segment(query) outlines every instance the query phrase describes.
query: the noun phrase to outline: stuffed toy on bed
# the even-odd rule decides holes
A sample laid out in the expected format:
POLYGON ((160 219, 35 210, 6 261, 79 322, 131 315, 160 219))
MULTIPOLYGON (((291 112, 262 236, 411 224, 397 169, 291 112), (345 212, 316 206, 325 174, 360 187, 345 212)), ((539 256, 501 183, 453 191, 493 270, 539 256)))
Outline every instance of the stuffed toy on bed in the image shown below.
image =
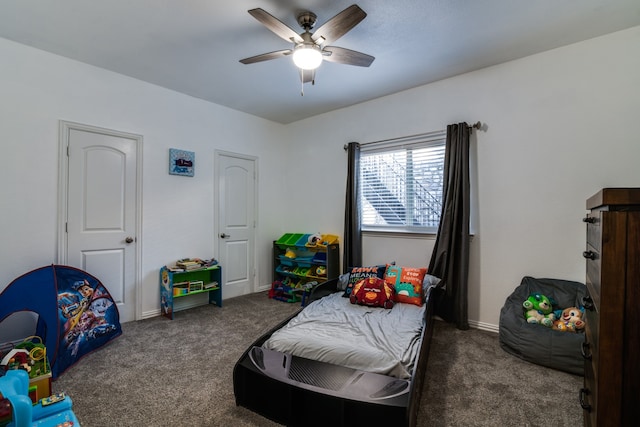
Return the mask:
POLYGON ((350 303, 355 304, 377 307, 382 307, 386 309, 391 309, 394 305, 394 291, 392 287, 387 284, 385 280, 375 277, 368 277, 356 283, 350 296, 350 303))
POLYGON ((540 324, 547 327, 552 327, 555 317, 550 299, 545 295, 538 293, 531 293, 529 297, 523 303, 524 311, 525 309, 524 316, 528 323, 536 324, 540 324))

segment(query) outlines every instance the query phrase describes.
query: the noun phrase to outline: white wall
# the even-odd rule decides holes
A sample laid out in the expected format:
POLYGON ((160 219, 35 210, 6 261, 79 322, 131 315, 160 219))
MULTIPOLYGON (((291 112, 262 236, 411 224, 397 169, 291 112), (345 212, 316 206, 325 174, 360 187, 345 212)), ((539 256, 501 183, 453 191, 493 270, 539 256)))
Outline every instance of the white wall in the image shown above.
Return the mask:
MULTIPOLYGON (((214 149, 258 156, 260 178, 259 193, 259 219, 260 233, 257 245, 261 254, 271 249, 271 240, 282 230, 282 218, 277 211, 282 179, 279 173, 281 162, 278 145, 283 138, 283 126, 117 74, 0 39, 0 119, 2 158, 0 198, 2 202, 0 229, 0 290, 16 277, 34 268, 56 262, 58 135, 58 124, 60 119, 143 135, 143 220, 142 235, 143 315, 159 311, 158 268, 185 256, 211 257, 218 255, 214 239, 214 149), (168 174, 168 151, 170 147, 196 151, 196 171, 193 179, 168 174)), ((260 284, 270 283, 272 265, 268 257, 260 257, 258 268, 260 284)))
MULTIPOLYGON (((271 241, 286 231, 316 231, 342 235, 347 157, 342 147, 348 141, 371 141, 443 129, 449 123, 480 120, 487 125, 487 131, 474 133, 477 166, 474 170, 476 216, 472 225, 477 232, 472 242, 469 303, 469 317, 474 324, 491 329, 498 323, 499 311, 505 299, 524 275, 555 277, 583 281, 584 214, 585 199, 604 186, 640 186, 637 164, 640 155, 635 126, 640 109, 640 27, 452 78, 295 123, 282 126, 148 84, 0 39, 0 124, 3 153, 0 225, 0 290, 19 274, 56 261, 56 240, 58 119, 67 120, 139 134, 144 136, 143 195, 143 313, 158 312, 157 268, 187 254, 215 256, 213 229, 213 153, 216 148, 259 157, 260 183, 259 216, 259 284, 271 281, 271 241), (197 151, 196 178, 189 179, 167 175, 167 151, 170 146, 197 151), (170 208, 178 204, 189 204, 190 210, 170 208)), ((434 240, 401 240, 366 238, 365 263, 394 261, 406 265, 427 264, 434 240)))
MULTIPOLYGON (((482 121, 487 127, 486 131, 474 132, 477 164, 473 171, 476 214, 472 226, 476 231, 471 247, 469 317, 473 324, 491 329, 498 324, 500 307, 524 276, 564 278, 584 282, 584 261, 581 255, 585 244, 585 228, 581 220, 585 212, 585 199, 603 187, 620 186, 640 186, 638 163, 640 156, 637 125, 640 109, 640 27, 631 29, 445 80, 288 125, 291 135, 307 135, 292 142, 291 148, 324 172, 317 180, 322 185, 315 189, 316 198, 329 203, 316 205, 304 215, 293 215, 290 226, 302 230, 314 229, 341 234, 344 211, 344 192, 346 176, 346 155, 342 146, 349 141, 366 142, 444 129, 449 123, 482 121)), ((423 259, 427 265, 434 240, 426 240, 420 248, 414 241, 370 238, 364 240, 377 248, 363 251, 365 265, 395 260, 402 263, 423 259)), ((290 194, 304 194, 310 191, 306 182, 294 177, 310 175, 306 164, 294 163, 288 169, 290 194)))

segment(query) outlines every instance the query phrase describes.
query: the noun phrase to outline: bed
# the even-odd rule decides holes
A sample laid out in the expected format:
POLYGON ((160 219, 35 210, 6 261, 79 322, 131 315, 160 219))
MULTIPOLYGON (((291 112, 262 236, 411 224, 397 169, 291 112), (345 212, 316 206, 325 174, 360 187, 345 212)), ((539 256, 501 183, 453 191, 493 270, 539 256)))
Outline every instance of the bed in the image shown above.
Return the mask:
POLYGON ((391 310, 352 304, 349 298, 343 298, 338 279, 329 280, 317 286, 312 293, 306 307, 274 327, 248 347, 234 367, 233 380, 236 403, 278 423, 290 426, 415 426, 433 329, 434 294, 441 291, 432 275, 430 280, 424 280, 424 304, 420 307, 409 304, 396 304, 391 310), (397 334, 401 339, 386 339, 397 334))

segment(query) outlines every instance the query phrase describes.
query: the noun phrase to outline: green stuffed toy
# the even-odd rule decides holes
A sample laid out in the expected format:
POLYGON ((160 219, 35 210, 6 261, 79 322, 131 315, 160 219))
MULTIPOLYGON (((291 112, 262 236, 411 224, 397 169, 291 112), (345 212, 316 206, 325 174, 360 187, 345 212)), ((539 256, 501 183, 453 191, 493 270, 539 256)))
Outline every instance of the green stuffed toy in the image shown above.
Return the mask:
POLYGON ((555 319, 555 314, 553 313, 552 304, 549 298, 539 293, 532 293, 523 303, 525 319, 526 319, 528 323, 545 325, 547 327, 552 327, 555 319))

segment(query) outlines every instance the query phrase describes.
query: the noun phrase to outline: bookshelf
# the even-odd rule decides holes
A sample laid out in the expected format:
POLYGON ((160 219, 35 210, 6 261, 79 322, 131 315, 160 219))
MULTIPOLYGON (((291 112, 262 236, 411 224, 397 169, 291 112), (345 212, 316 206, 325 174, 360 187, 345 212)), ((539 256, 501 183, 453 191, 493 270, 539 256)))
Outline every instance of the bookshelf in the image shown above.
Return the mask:
POLYGON ((179 270, 165 266, 160 269, 160 295, 161 315, 173 320, 174 316, 174 300, 192 296, 199 294, 208 293, 209 304, 214 304, 222 308, 222 271, 220 265, 200 268, 189 270, 179 270))

